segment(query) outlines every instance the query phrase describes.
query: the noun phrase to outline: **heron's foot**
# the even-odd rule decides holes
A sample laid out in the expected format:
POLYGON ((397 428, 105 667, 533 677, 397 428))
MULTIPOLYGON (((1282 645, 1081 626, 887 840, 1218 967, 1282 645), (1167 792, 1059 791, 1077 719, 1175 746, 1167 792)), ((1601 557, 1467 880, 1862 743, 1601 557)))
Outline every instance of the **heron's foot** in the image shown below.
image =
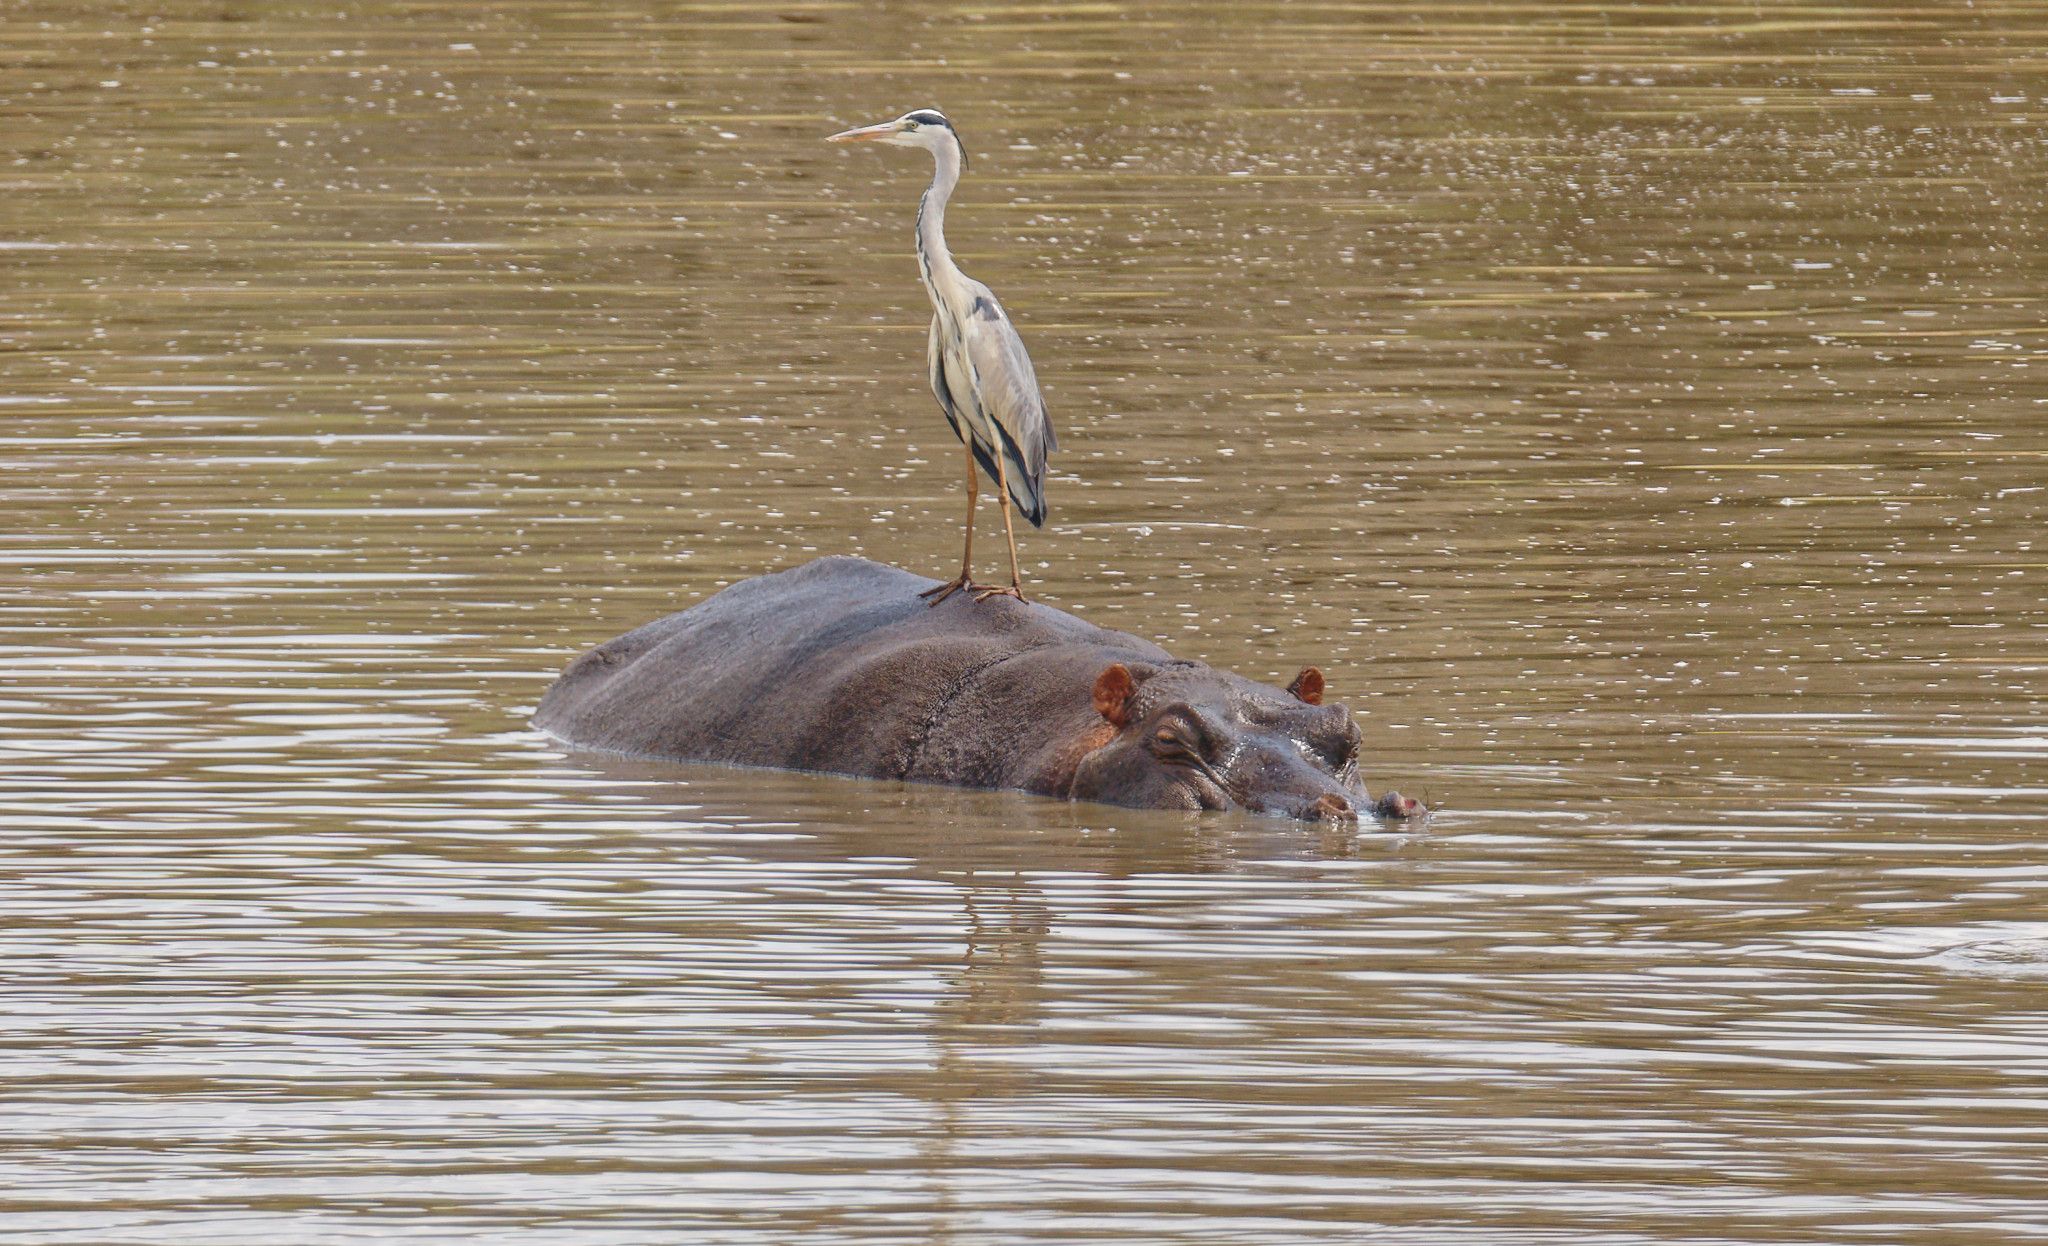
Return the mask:
POLYGON ((976 584, 964 573, 952 581, 935 586, 930 589, 921 591, 918 595, 926 600, 928 606, 937 606, 955 593, 964 589, 972 594, 986 591, 986 586, 976 584))
POLYGON ((971 590, 975 595, 974 599, 979 602, 995 596, 1007 596, 1026 603, 1026 598, 1021 590, 1021 585, 1014 585, 1000 587, 986 586, 971 586, 971 590))

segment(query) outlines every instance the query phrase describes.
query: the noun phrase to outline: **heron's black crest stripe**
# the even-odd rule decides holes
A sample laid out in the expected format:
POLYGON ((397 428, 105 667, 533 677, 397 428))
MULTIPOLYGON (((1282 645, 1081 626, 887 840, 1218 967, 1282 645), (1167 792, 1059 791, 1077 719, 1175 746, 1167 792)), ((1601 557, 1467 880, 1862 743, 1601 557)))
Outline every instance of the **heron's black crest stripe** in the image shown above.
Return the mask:
POLYGON ((963 172, 970 164, 964 146, 957 130, 948 119, 938 112, 928 109, 921 109, 906 114, 903 119, 918 125, 932 125, 942 127, 952 133, 960 152, 963 172))

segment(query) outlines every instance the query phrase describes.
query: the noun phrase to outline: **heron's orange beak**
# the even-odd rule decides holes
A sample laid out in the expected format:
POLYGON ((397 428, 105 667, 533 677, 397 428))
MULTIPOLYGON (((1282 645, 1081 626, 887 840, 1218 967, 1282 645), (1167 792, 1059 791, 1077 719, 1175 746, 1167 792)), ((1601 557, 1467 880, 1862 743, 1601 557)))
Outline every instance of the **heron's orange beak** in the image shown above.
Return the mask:
POLYGON ((896 132, 895 122, 888 122, 862 127, 854 128, 829 136, 826 141, 837 142, 854 142, 875 141, 888 137, 896 132))

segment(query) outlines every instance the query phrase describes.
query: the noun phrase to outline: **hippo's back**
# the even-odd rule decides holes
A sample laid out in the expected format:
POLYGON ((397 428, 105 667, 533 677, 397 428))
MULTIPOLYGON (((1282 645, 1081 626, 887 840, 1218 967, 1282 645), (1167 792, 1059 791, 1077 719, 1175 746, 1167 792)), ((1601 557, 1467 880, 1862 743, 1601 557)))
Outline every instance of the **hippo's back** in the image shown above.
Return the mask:
MULTIPOLYGON (((856 557, 830 557, 787 571, 741 582, 697 604, 607 642, 576 660, 542 699, 534 723, 570 744, 631 754, 887 777, 907 775, 932 726, 979 675, 1023 653, 1066 649, 1150 661, 1165 659, 1163 651, 1133 636, 1102 629, 1051 608, 1000 597, 977 603, 961 592, 932 608, 916 595, 936 581, 856 557)), ((1101 663, 1081 662, 1075 669, 1089 679, 1101 663)))

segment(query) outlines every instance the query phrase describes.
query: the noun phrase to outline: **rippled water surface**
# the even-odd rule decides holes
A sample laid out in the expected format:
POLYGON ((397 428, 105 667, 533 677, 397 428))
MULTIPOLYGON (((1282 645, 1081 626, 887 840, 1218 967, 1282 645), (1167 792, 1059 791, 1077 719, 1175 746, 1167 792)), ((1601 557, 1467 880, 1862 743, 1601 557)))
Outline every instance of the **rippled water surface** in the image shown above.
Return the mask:
POLYGON ((2048 1240, 2048 588, 2047 15, 2033 3, 1571 5, 1318 3, 254 4, 13 4, 0 18, 0 1004, 0 1242, 803 1242, 1966 1243, 2048 1240), (909 251, 922 154, 825 146, 822 134, 929 103, 954 116, 974 160, 947 224, 964 266, 1003 292, 1035 356, 1064 448, 1025 558, 1044 600, 1262 679, 1318 662, 1368 730, 1368 777, 1443 806, 1419 831, 1357 830, 567 756, 525 721, 552 674, 581 649, 747 575, 845 551, 943 572, 958 542, 957 451, 923 385, 925 306, 909 251))

